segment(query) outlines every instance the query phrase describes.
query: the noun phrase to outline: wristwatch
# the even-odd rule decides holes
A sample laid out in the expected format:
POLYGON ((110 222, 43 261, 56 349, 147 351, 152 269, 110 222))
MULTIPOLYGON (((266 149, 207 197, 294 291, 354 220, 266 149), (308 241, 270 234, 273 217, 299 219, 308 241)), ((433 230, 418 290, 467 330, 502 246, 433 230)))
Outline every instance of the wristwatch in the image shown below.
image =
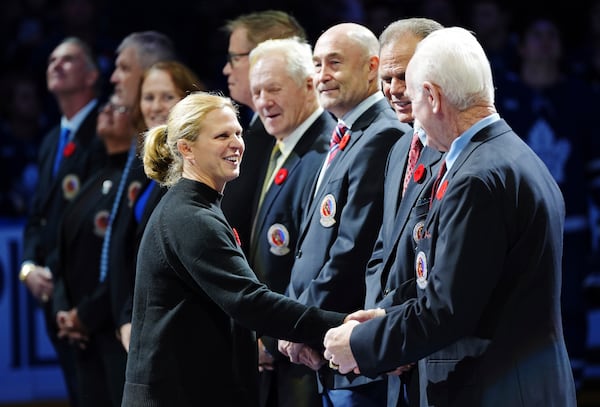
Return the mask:
POLYGON ((26 279, 29 273, 35 269, 35 264, 31 262, 24 262, 20 270, 19 277, 20 282, 25 282, 26 279))

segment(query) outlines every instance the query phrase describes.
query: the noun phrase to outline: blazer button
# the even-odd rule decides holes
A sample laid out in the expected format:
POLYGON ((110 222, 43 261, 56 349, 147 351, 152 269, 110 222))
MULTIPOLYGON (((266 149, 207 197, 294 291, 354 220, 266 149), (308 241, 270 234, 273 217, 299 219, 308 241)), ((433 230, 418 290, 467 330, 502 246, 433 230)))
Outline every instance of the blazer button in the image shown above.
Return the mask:
POLYGON ((386 288, 383 293, 384 296, 386 296, 390 293, 390 289, 388 288, 386 288))
POLYGON ((301 249, 297 251, 296 255, 296 259, 298 259, 302 257, 302 251, 301 249))

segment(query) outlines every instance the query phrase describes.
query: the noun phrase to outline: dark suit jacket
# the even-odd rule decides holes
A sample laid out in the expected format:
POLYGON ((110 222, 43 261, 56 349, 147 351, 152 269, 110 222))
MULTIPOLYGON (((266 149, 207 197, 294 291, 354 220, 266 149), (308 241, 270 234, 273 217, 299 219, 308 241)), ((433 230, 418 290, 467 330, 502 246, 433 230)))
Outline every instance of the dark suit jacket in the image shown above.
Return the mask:
POLYGON ((51 175, 60 133, 60 126, 56 127, 47 134, 40 147, 38 164, 39 172, 39 182, 32 203, 32 207, 25 226, 23 248, 23 259, 32 261, 40 265, 49 267, 51 271, 55 272, 58 265, 58 255, 57 251, 58 231, 64 209, 67 205, 77 194, 87 179, 94 173, 103 167, 106 157, 104 145, 96 135, 96 129, 97 109, 93 109, 82 122, 72 140, 75 144, 75 148, 71 156, 63 157, 56 176, 51 175))
POLYGON ((417 250, 421 267, 414 267, 424 276, 417 285, 417 297, 389 309, 386 317, 372 320, 355 327, 350 340, 353 353, 363 374, 373 376, 407 363, 419 361, 420 406, 531 406, 536 405, 570 407, 576 405, 572 374, 563 338, 560 313, 562 234, 564 219, 564 204, 561 193, 544 164, 519 138, 503 120, 481 129, 464 149, 447 175, 447 184, 440 187, 445 193, 435 197, 425 224, 425 238, 420 240, 417 250))
MULTIPOLYGON (((306 214, 300 233, 288 294, 305 304, 343 312, 349 312, 363 308, 365 295, 365 270, 382 220, 383 198, 383 183, 386 158, 393 144, 404 134, 410 131, 410 126, 399 123, 387 100, 380 100, 364 112, 352 126, 350 139, 344 150, 339 151, 327 170, 306 214)), ((341 375, 335 375, 335 384, 330 368, 321 370, 326 377, 322 379, 329 388, 347 387, 351 384, 362 384, 363 377, 349 379, 341 375)))
POLYGON ((65 209, 64 221, 61 223, 58 246, 60 262, 60 272, 55 275, 54 314, 61 310, 69 310, 74 307, 78 307, 78 316, 91 336, 103 331, 108 331, 114 334, 115 328, 106 299, 99 288, 99 268, 102 245, 115 195, 126 159, 127 153, 109 155, 105 168, 95 174, 87 181, 78 195, 65 209), (106 188, 107 180, 112 183, 110 189, 106 188))
POLYGON ((109 252, 109 263, 107 275, 104 287, 108 290, 110 303, 106 305, 111 309, 115 325, 118 327, 131 321, 131 300, 135 278, 136 262, 138 243, 136 239, 137 223, 134 218, 134 206, 140 192, 149 181, 144 172, 141 158, 136 156, 131 167, 123 195, 119 204, 119 209, 112 225, 112 231, 109 252))
POLYGON ((267 133, 260 118, 256 117, 254 121, 244 133, 245 149, 240 167, 240 173, 239 177, 227 183, 225 187, 224 194, 221 206, 226 218, 231 226, 236 229, 240 238, 241 246, 245 253, 249 253, 253 211, 253 203, 260 192, 262 187, 262 170, 269 161, 272 148, 274 141, 273 136, 267 133))
MULTIPOLYGON (((300 138, 280 170, 288 173, 282 183, 273 182, 266 194, 259 210, 255 215, 249 258, 250 265, 261 281, 274 291, 284 293, 289 283, 301 221, 308 202, 314 180, 327 154, 330 136, 336 125, 336 120, 325 110, 311 125, 300 138)), ((322 402, 317 391, 317 384, 314 372, 305 366, 292 363, 278 351, 276 338, 261 337, 263 343, 275 360, 275 371, 261 373, 261 398, 276 397, 282 405, 322 406, 322 402), (269 391, 273 387, 277 388, 273 391, 269 391)), ((260 185, 262 185, 268 164, 262 170, 260 185)), ((258 193, 255 202, 260 198, 258 193)))
POLYGON ((125 406, 199 406, 214 401, 220 406, 257 406, 257 349, 253 330, 275 337, 312 344, 321 342, 327 330, 343 321, 344 315, 307 307, 273 292, 259 282, 251 269, 218 205, 221 195, 204 184, 187 179, 182 179, 169 189, 151 216, 140 246, 135 286, 132 334, 123 402, 125 406))
MULTIPOLYGON (((249 263, 261 281, 265 282, 274 291, 284 293, 289 282, 290 274, 294 260, 296 247, 302 216, 306 209, 314 180, 318 173, 327 154, 330 136, 337 123, 330 114, 325 111, 319 117, 305 132, 283 164, 282 170, 287 171, 287 176, 281 184, 273 183, 265 195, 264 200, 256 216, 249 257, 249 263)), ((262 170, 263 179, 266 168, 262 170)))
MULTIPOLYGON (((109 274, 110 281, 108 282, 111 292, 110 298, 113 304, 113 316, 117 328, 131 321, 132 314, 134 285, 135 277, 135 266, 140 243, 147 223, 154 209, 160 201, 162 197, 166 192, 167 188, 149 180, 139 179, 145 183, 136 198, 131 209, 135 211, 137 205, 141 195, 148 188, 153 185, 151 190, 141 212, 141 217, 138 221, 134 215, 130 213, 129 220, 129 225, 126 229, 126 238, 133 238, 133 245, 129 246, 133 250, 128 254, 133 255, 124 265, 131 267, 130 271, 109 274)), ((140 175, 139 172, 136 177, 140 175)))
POLYGON ((400 301, 399 298, 415 297, 414 285, 414 268, 415 252, 418 236, 417 228, 423 224, 429 208, 429 198, 433 182, 437 175, 443 153, 427 147, 423 148, 416 167, 422 164, 425 171, 417 183, 412 176, 404 197, 400 197, 403 183, 408 149, 406 141, 411 139, 407 135, 398 141, 389 155, 385 179, 383 221, 373 253, 369 261, 366 276, 367 291, 364 308, 369 309, 378 307, 384 308, 400 301))
MULTIPOLYGON (((415 169, 423 164, 424 171, 416 182, 414 174, 409 183, 404 196, 400 196, 403 185, 409 148, 412 136, 406 135, 397 142, 388 157, 385 179, 383 220, 377 241, 366 272, 366 290, 365 309, 384 308, 416 296, 414 273, 415 250, 420 228, 424 223, 429 207, 429 196, 441 162, 442 153, 424 146, 415 169)), ((388 377, 388 406, 393 407, 406 405, 401 394, 405 393, 409 400, 418 399, 418 372, 414 368, 398 377, 394 375, 388 377)))

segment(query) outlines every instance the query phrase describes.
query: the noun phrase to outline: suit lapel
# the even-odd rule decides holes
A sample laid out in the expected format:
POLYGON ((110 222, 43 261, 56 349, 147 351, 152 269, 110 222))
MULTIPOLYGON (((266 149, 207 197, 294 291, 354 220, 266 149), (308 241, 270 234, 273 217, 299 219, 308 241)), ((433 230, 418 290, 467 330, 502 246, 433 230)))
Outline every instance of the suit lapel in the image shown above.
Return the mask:
MULTIPOLYGON (((427 176, 426 181, 408 188, 405 195, 401 200, 396 216, 393 229, 394 233, 391 240, 394 244, 390 245, 391 251, 384 254, 384 271, 382 274, 382 280, 387 277, 391 264, 395 258, 394 254, 397 250, 397 246, 408 222, 410 212, 414 207, 417 201, 423 194, 427 195, 426 190, 432 187, 432 179, 437 173, 432 169, 440 160, 443 154, 431 148, 424 148, 423 152, 418 164, 422 164, 427 167, 427 176)), ((414 184, 413 179, 410 183, 414 184)))
MULTIPOLYGON (((499 120, 480 130, 471 140, 460 153, 456 160, 448 171, 445 177, 445 181, 447 181, 447 188, 452 188, 452 180, 455 174, 468 159, 473 152, 482 144, 511 130, 510 128, 504 120, 499 120)), ((438 216, 439 206, 440 200, 433 196, 431 196, 432 204, 426 222, 426 230, 431 230, 431 225, 438 216)))
MULTIPOLYGON (((320 206, 324 197, 323 186, 327 184, 335 171, 341 164, 345 154, 349 152, 362 136, 365 128, 369 126, 375 119, 379 113, 385 109, 390 109, 389 103, 384 98, 371 106, 361 115, 351 127, 351 132, 350 139, 344 150, 339 152, 326 171, 317 191, 311 195, 312 198, 300 230, 298 245, 299 247, 305 235, 313 217, 318 215, 316 209, 320 206)), ((311 191, 315 191, 318 175, 317 173, 311 191)))

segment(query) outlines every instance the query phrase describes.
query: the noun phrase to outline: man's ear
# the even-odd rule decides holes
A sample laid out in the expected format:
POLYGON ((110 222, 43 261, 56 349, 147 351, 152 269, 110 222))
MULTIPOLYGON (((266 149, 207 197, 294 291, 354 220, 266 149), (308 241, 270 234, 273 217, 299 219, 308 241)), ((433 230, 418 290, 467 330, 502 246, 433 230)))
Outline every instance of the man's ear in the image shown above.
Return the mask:
POLYGON ((439 88, 432 83, 427 81, 423 82, 423 89, 424 87, 423 93, 426 98, 427 102, 431 105, 432 112, 437 113, 439 112, 441 108, 442 96, 439 88))

